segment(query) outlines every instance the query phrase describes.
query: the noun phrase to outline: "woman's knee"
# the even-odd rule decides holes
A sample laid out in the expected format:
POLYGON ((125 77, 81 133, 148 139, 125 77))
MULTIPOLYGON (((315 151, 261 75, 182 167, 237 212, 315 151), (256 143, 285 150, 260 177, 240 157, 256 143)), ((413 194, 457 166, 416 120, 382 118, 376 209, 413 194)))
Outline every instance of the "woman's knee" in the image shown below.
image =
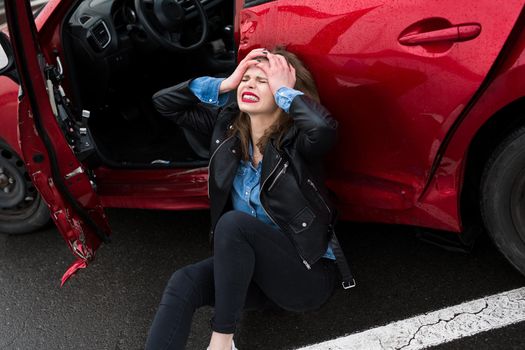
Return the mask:
POLYGON ((197 264, 185 266, 173 273, 168 282, 162 299, 162 303, 169 304, 173 302, 173 299, 176 299, 191 303, 196 307, 209 302, 209 294, 213 294, 213 270, 211 270, 206 266, 199 266, 197 264))
POLYGON ((237 240, 243 236, 245 231, 244 228, 247 221, 251 218, 248 214, 238 211, 228 211, 220 217, 218 221, 215 229, 214 240, 215 245, 225 240, 232 239, 237 240))
POLYGON ((232 210, 223 214, 219 219, 217 223, 217 228, 225 228, 236 227, 240 225, 248 219, 252 218, 251 216, 243 212, 236 210, 232 210))
POLYGON ((174 272, 168 281, 165 289, 163 298, 162 303, 168 303, 173 298, 181 299, 185 301, 189 301, 192 296, 194 288, 192 279, 189 276, 187 270, 187 266, 174 272))

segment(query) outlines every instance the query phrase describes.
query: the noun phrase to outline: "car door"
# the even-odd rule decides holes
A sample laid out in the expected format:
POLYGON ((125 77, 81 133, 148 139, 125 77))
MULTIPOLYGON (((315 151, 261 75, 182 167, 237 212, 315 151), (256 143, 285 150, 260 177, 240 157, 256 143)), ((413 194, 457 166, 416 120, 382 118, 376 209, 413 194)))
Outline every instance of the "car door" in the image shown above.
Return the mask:
MULTIPOLYGON (((60 88, 57 76, 60 72, 57 62, 47 62, 40 50, 38 37, 29 0, 5 0, 5 6, 11 40, 20 79, 19 112, 19 141, 28 172, 34 184, 48 205, 52 218, 76 259, 62 277, 62 284, 80 268, 85 268, 94 257, 95 252, 102 242, 109 241, 110 229, 103 209, 95 190, 95 181, 90 175, 90 171, 77 159, 78 147, 74 152, 75 142, 67 139, 64 126, 72 111, 67 111, 64 101, 60 102, 60 88)), ((47 20, 58 20, 50 14, 46 14, 47 20)), ((68 127, 75 128, 77 124, 67 123, 68 127)), ((58 8, 55 1, 51 10, 58 8)))
MULTIPOLYGON (((475 100, 477 91, 490 80, 490 73, 524 6, 524 0, 495 1, 491 0, 444 1, 406 0, 326 1, 310 0, 286 0, 266 1, 246 0, 240 15, 240 48, 243 54, 253 47, 283 45, 302 58, 314 75, 323 103, 339 121, 339 138, 337 146, 331 156, 329 185, 336 189, 342 203, 350 205, 342 217, 367 220, 419 224, 419 218, 408 210, 417 206, 432 173, 432 166, 444 141, 457 121, 475 100)), ((441 220, 444 228, 454 229, 453 221, 449 213, 432 213, 441 220)), ((448 164, 447 168, 452 169, 459 164, 448 164)), ((451 183, 458 179, 446 179, 451 183)))

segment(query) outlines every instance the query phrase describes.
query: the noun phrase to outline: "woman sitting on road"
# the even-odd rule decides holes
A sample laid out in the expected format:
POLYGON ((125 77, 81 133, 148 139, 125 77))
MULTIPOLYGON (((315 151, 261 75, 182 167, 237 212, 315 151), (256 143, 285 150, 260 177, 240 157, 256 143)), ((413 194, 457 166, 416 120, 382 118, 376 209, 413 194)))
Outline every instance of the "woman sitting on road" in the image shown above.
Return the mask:
POLYGON ((168 282, 147 339, 146 349, 184 349, 190 330, 192 317, 196 309, 204 305, 215 305, 211 326, 213 331, 209 345, 210 350, 234 350, 233 335, 242 310, 261 306, 270 302, 286 310, 301 311, 316 309, 326 302, 333 292, 337 274, 334 254, 329 243, 333 233, 334 210, 327 200, 322 178, 322 157, 335 143, 337 123, 319 103, 319 99, 312 76, 295 55, 283 50, 269 51, 257 49, 250 52, 240 63, 232 75, 225 79, 202 77, 160 91, 153 96, 154 105, 160 113, 182 126, 195 129, 211 138, 209 173, 209 190, 214 256, 176 271, 168 282), (236 92, 236 102, 226 105, 229 92, 236 92))

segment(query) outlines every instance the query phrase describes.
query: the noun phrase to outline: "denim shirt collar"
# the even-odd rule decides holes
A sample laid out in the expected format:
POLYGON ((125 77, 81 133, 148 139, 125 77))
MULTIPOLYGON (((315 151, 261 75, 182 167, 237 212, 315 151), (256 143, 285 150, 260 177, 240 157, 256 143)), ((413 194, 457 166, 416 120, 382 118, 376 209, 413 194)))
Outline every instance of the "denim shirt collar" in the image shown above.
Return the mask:
POLYGON ((249 166, 253 168, 254 170, 259 171, 261 168, 262 160, 258 162, 257 167, 254 167, 253 164, 253 146, 251 140, 249 143, 249 159, 246 161, 241 160, 241 163, 245 166, 249 166))

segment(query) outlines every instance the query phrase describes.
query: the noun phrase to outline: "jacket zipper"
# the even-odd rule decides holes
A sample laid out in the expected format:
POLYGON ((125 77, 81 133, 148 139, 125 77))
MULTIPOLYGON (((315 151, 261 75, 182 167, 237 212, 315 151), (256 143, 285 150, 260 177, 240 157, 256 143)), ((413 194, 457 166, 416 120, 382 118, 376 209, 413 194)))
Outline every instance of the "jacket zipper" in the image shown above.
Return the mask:
MULTIPOLYGON (((274 224, 275 226, 279 227, 279 225, 277 225, 275 221, 272 217, 267 211, 264 207, 260 198, 263 189, 266 182, 276 170, 280 164, 280 160, 279 162, 270 173, 270 174, 261 185, 261 190, 259 194, 259 201, 261 202, 261 206, 263 210, 270 219, 274 224)), ((309 263, 303 257, 298 251, 298 248, 292 238, 291 240, 292 244, 293 244, 297 251, 300 258, 301 258, 302 262, 306 267, 309 270, 311 270, 311 267, 309 263)), ((286 169, 288 162, 284 165, 286 165, 284 169, 286 169)), ((281 171, 277 177, 282 173, 282 169, 281 171)), ((275 179, 272 184, 272 186, 275 181, 275 179)))
POLYGON ((289 164, 287 160, 280 172, 278 173, 268 188, 268 191, 272 191, 271 190, 274 186, 281 175, 285 174, 285 173, 289 164))
POLYGON ((324 205, 327 209, 330 215, 331 214, 332 214, 330 209, 325 200, 314 183, 309 179, 307 179, 307 183, 314 189, 318 196, 321 200, 324 205))
POLYGON ((230 139, 236 135, 232 135, 225 139, 216 149, 211 156, 209 160, 208 167, 208 175, 207 188, 208 198, 210 198, 210 183, 211 165, 213 158, 219 149, 230 139))

